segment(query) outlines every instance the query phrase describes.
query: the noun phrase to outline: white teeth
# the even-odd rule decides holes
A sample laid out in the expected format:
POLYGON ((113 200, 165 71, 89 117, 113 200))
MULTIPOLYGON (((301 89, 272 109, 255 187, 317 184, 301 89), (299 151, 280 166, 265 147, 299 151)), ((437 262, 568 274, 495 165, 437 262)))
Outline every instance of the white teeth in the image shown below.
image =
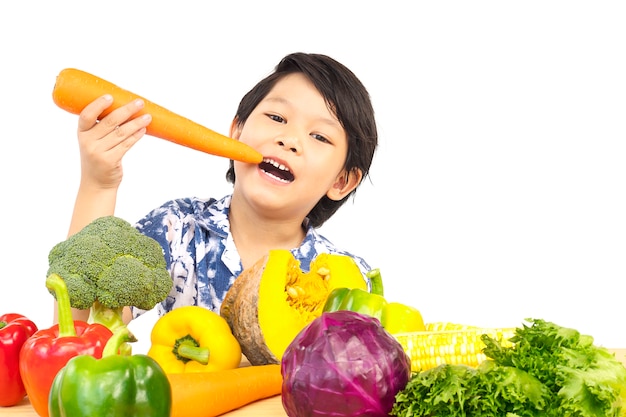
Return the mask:
POLYGON ((268 172, 266 172, 266 174, 281 182, 288 184, 289 182, 289 181, 282 178, 276 176, 268 172))
POLYGON ((263 161, 266 163, 268 163, 277 168, 283 171, 289 171, 289 169, 285 166, 271 159, 267 158, 266 157, 263 161))

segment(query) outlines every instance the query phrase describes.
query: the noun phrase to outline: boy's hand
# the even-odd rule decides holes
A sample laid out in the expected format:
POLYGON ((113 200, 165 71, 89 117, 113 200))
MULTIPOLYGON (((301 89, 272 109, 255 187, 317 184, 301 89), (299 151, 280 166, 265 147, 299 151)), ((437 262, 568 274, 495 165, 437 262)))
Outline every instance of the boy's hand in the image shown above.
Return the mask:
POLYGON ((80 114, 78 124, 78 136, 81 161, 81 183, 104 188, 117 188, 122 180, 122 159, 125 154, 146 132, 145 128, 151 121, 150 114, 134 118, 132 117, 143 108, 144 102, 138 99, 123 106, 99 120, 100 114, 112 104, 112 99, 110 95, 105 95, 91 102, 80 114))

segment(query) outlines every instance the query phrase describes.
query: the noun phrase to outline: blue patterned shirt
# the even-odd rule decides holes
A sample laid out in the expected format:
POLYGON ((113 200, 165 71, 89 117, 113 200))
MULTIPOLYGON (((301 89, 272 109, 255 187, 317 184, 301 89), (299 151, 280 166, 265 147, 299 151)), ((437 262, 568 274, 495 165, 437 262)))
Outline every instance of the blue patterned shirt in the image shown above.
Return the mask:
MULTIPOLYGON (((230 232, 230 225, 228 217, 231 199, 230 195, 218 200, 212 198, 208 199, 188 198, 171 200, 150 212, 135 225, 140 232, 157 240, 163 248, 165 257, 173 282, 172 290, 165 300, 156 306, 159 317, 177 307, 188 305, 198 305, 219 313, 220 307, 226 293, 242 270, 241 260, 230 232)), ((300 261, 300 266, 303 271, 308 271, 310 263, 319 253, 332 253, 348 255, 354 258, 364 275, 370 268, 364 260, 347 252, 338 249, 311 226, 307 226, 306 235, 300 246, 291 250, 295 258, 300 261)), ((133 308, 133 318, 137 317, 146 311, 133 308)))

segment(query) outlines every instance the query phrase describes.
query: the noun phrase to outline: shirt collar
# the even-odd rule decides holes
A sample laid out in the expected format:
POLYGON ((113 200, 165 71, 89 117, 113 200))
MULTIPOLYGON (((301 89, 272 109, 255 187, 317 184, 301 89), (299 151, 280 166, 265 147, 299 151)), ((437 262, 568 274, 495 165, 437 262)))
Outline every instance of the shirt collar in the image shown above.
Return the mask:
POLYGON ((230 225, 228 216, 231 202, 231 195, 228 195, 218 200, 213 199, 208 205, 202 205, 194 208, 196 215, 198 225, 207 229, 223 238, 227 237, 230 232, 230 225))
MULTIPOLYGON (((230 234, 229 212, 232 195, 228 195, 218 200, 214 200, 207 206, 196 208, 197 214, 198 224, 208 229, 223 238, 225 238, 230 234)), ((299 247, 293 249, 292 252, 301 252, 302 255, 306 255, 309 251, 314 249, 314 243, 320 240, 320 236, 315 228, 312 227, 309 219, 305 218, 303 223, 306 233, 302 243, 299 247)))

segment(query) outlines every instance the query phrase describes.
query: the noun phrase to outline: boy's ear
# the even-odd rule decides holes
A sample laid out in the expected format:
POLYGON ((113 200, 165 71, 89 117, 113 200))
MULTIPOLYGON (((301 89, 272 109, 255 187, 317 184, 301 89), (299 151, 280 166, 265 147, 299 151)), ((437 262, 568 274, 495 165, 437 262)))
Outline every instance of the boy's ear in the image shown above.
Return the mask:
POLYGON ((236 116, 231 123, 229 134, 231 138, 239 140, 239 137, 241 133, 241 128, 238 123, 238 119, 236 116))
POLYGON ((359 168, 354 168, 350 171, 343 170, 338 176, 332 186, 327 192, 327 197, 334 201, 338 201, 344 198, 360 184, 362 177, 362 172, 359 168))

